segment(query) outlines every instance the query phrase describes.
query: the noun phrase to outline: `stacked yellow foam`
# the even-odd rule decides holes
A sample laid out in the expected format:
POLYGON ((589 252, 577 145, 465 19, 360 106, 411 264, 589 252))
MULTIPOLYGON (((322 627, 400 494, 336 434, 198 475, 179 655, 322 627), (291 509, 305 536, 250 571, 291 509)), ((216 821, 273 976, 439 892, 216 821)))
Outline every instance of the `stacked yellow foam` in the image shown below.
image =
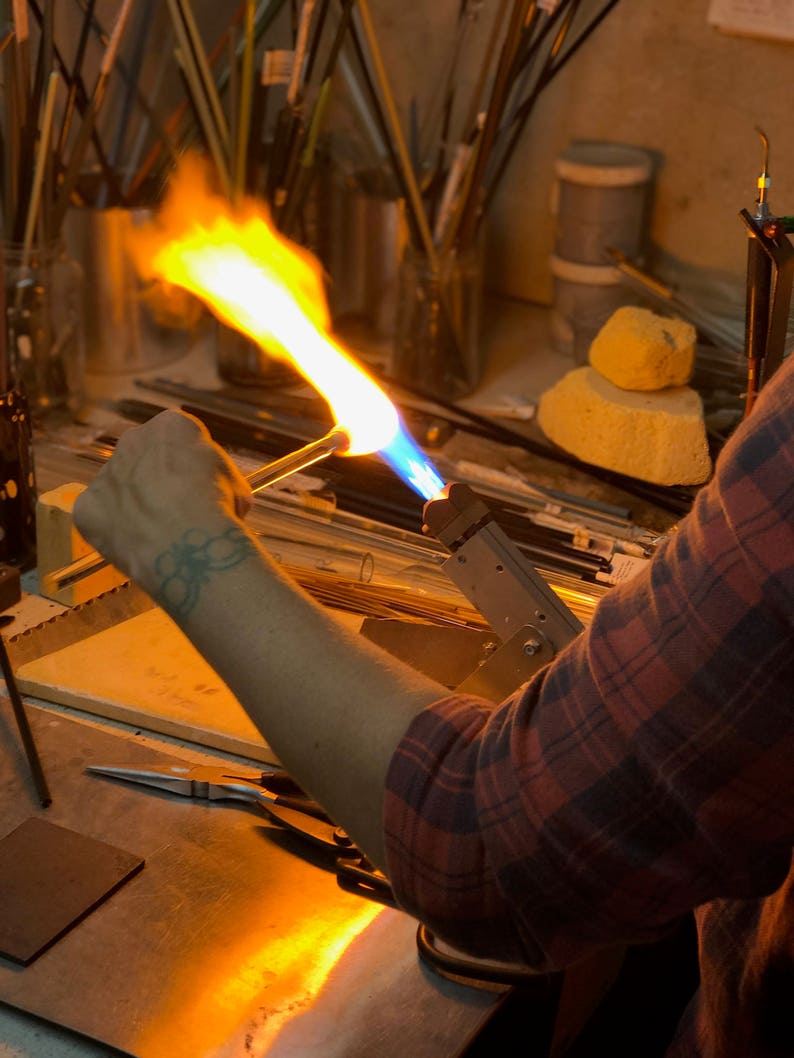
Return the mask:
POLYGON ((590 365, 571 370, 539 400, 538 425, 550 440, 587 462, 660 485, 697 484, 707 480, 712 470, 700 397, 688 384, 694 365, 696 330, 684 320, 663 318, 646 309, 628 306, 618 309, 595 337, 589 353, 590 365))

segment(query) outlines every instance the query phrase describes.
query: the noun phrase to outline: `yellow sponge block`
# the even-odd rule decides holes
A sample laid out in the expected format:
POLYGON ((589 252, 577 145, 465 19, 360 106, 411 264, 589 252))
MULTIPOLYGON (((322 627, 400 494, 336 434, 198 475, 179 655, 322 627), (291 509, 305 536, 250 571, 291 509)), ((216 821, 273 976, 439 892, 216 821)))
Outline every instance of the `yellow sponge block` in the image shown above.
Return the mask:
POLYGON ((589 355, 590 364, 607 379, 623 389, 648 391, 685 385, 692 377, 696 342, 696 331, 692 325, 682 319, 662 317, 647 309, 631 306, 625 306, 617 309, 600 330, 591 344, 589 355))
MULTIPOLYGON (((36 511, 37 563, 40 591, 45 594, 45 576, 64 567, 92 550, 73 525, 72 510, 76 497, 87 487, 81 483, 68 483, 38 496, 36 511)), ((52 593, 48 597, 64 605, 71 606, 85 601, 124 582, 127 578, 112 566, 108 566, 89 577, 52 593)))
POLYGON ((690 387, 677 387, 651 393, 627 391, 615 386, 591 367, 584 366, 571 371, 541 397, 538 410, 538 424, 549 439, 584 461, 653 483, 665 485, 702 483, 710 476, 711 469, 700 396, 690 387))

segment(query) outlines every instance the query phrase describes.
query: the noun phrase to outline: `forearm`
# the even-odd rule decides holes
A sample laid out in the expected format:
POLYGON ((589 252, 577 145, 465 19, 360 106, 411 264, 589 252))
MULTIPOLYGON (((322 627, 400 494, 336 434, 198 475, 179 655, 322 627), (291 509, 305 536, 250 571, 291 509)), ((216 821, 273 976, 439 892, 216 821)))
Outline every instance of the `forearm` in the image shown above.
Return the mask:
POLYGON ((405 667, 350 632, 285 578, 240 521, 251 500, 246 481, 197 421, 181 413, 167 412, 122 436, 112 458, 74 505, 76 528, 116 566, 126 572, 170 614, 231 689, 295 779, 311 793, 379 866, 383 865, 382 807, 385 776, 393 752, 412 716, 445 692, 443 688, 405 667))
POLYGON ((179 568, 174 556, 184 552, 184 539, 178 538, 165 547, 155 563, 160 572, 159 586, 152 583, 153 593, 231 689, 288 770, 354 838, 376 864, 383 867, 382 806, 385 778, 392 754, 412 717, 446 690, 366 642, 302 592, 279 569, 235 519, 220 516, 190 530, 192 540, 206 542, 199 555, 179 568), (208 558, 222 546, 225 560, 213 564, 208 558), (233 547, 229 545, 230 535, 239 534, 233 547))

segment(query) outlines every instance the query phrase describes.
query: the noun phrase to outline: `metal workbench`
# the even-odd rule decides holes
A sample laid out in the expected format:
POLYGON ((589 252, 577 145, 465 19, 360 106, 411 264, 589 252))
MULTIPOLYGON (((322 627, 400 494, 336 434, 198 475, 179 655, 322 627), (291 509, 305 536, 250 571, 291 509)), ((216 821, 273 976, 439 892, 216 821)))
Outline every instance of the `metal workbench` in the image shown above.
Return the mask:
MULTIPOLYGON (((341 890, 327 861, 252 809, 238 804, 204 804, 85 775, 88 763, 140 763, 161 755, 201 759, 204 751, 37 701, 29 709, 53 798, 50 809, 39 808, 8 708, 0 698, 0 838, 29 817, 40 816, 143 857, 146 866, 36 960, 24 969, 0 957, 0 1058, 90 1058, 121 1053, 142 1058, 399 1058, 458 1058, 498 1007, 505 990, 486 991, 442 978, 420 962, 415 941, 416 923, 403 913, 341 890)), ((609 960, 574 982, 572 1026, 614 970, 609 960)), ((214 372, 201 348, 185 362, 186 377, 200 385, 214 372)), ((539 1026, 537 1050, 530 1016, 523 1053, 529 1058, 546 1058, 547 1025, 539 1026)), ((94 396, 106 396, 118 389, 118 379, 94 379, 94 396)), ((542 328, 535 310, 519 320, 524 333, 542 328)), ((539 359, 547 375, 561 370, 545 356, 539 359)), ((548 1005, 539 1004, 539 1017, 548 1018, 548 1005)))
POLYGON ((4 835, 33 815, 143 857, 146 866, 26 968, 0 958, 0 1001, 36 1020, 0 1009, 0 1054, 44 1058, 122 1053, 142 1058, 278 1058, 354 1058, 366 1055, 456 1056, 497 1005, 500 995, 450 982, 427 970, 419 961, 414 939, 415 924, 408 916, 341 889, 325 858, 244 805, 200 803, 85 775, 86 764, 124 760, 134 763, 183 754, 179 747, 163 744, 42 706, 27 707, 54 801, 47 810, 39 808, 7 710, 0 710, 0 832, 4 835))

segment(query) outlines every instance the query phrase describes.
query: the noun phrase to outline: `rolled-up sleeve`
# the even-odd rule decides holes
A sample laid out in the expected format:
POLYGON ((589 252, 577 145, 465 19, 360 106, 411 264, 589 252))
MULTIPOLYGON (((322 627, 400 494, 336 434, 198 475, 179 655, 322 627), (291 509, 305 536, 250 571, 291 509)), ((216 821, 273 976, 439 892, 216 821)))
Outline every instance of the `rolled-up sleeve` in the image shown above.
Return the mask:
POLYGON ((452 693, 414 719, 392 758, 383 806, 389 876, 401 905, 455 945, 473 953, 513 959, 544 969, 563 966, 605 944, 653 939, 683 912, 717 896, 745 898, 772 892, 787 875, 794 832, 794 788, 789 777, 794 754, 794 639, 792 635, 794 523, 791 408, 794 403, 794 371, 789 363, 773 392, 757 405, 752 429, 742 429, 729 445, 711 484, 701 492, 693 510, 635 581, 613 588, 600 603, 589 628, 535 678, 500 705, 452 693))

